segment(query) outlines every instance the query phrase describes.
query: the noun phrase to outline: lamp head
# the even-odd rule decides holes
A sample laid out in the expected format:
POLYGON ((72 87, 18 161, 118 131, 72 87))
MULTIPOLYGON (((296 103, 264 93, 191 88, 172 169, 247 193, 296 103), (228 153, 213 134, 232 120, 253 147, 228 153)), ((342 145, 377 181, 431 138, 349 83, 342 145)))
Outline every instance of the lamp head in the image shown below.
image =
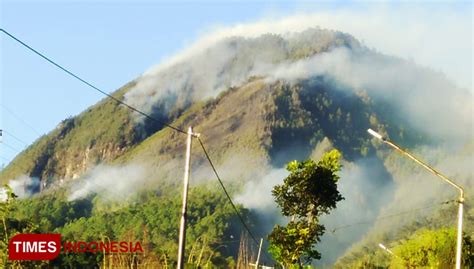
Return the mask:
POLYGON ((387 140, 381 135, 373 130, 369 128, 368 130, 367 130, 369 134, 370 134, 376 138, 382 141, 383 141, 387 140))

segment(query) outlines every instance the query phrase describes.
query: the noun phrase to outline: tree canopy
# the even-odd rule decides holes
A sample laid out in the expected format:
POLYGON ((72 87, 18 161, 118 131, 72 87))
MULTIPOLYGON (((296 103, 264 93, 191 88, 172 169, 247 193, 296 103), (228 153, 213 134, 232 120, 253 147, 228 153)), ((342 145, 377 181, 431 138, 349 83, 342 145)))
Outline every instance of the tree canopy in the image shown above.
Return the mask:
POLYGON ((341 168, 339 161, 341 154, 336 149, 326 153, 319 162, 308 160, 302 162, 294 161, 288 163, 287 169, 291 174, 284 179, 284 184, 275 186, 272 192, 276 202, 284 216, 292 218, 286 226, 276 225, 268 237, 270 242, 269 250, 275 259, 282 264, 289 266, 294 265, 298 267, 304 264, 309 263, 314 259, 320 259, 321 255, 314 247, 323 234, 325 229, 323 225, 319 224, 319 217, 323 214, 327 214, 336 207, 337 202, 343 199, 337 188, 337 183, 339 179, 338 173, 341 168))

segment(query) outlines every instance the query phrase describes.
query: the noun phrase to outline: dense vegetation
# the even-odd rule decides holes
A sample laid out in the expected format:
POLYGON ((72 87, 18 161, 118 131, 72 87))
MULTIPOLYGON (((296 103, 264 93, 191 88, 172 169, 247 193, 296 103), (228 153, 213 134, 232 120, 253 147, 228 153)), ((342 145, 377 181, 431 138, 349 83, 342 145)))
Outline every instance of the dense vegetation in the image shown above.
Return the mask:
MULTIPOLYGON (((125 150, 141 140, 140 132, 136 130, 135 125, 128 110, 111 99, 105 99, 76 116, 68 118, 59 123, 57 127, 48 134, 42 136, 13 160, 6 168, 1 171, 0 180, 3 183, 24 174, 41 179, 44 183, 49 184, 61 178, 70 178, 77 177, 89 167, 104 161, 110 161, 121 155, 125 150)), ((114 93, 115 98, 121 98, 126 91, 134 84, 130 83, 114 93)))
MULTIPOLYGON (((14 265, 20 268, 28 268, 35 266, 42 268, 90 268, 106 265, 111 267, 128 266, 144 268, 173 268, 176 261, 178 221, 181 204, 180 195, 159 195, 154 192, 139 193, 131 204, 116 203, 112 211, 107 201, 102 201, 97 197, 89 197, 83 200, 67 201, 62 192, 55 192, 54 194, 42 195, 26 200, 18 200, 11 196, 6 203, 2 203, 1 215, 6 224, 0 234, 1 240, 2 266, 14 265), (105 256, 101 253, 60 254, 58 258, 50 262, 14 262, 6 260, 6 246, 8 239, 18 233, 62 233, 62 241, 140 241, 145 252, 136 254, 130 253, 105 256)), ((241 225, 224 195, 212 186, 203 186, 190 189, 188 217, 187 244, 187 264, 196 266, 201 265, 223 268, 232 267, 236 262, 237 257, 233 255, 238 252, 241 233, 241 225)), ((248 222, 249 212, 239 206, 240 212, 248 222)))
MULTIPOLYGON (((373 128, 408 147, 432 142, 423 132, 401 119, 396 110, 389 102, 368 95, 368 90, 346 87, 328 74, 297 80, 273 80, 246 72, 253 69, 255 64, 302 60, 338 47, 358 50, 363 48, 353 37, 337 32, 312 29, 288 39, 269 34, 255 39, 231 38, 188 63, 183 62, 154 77, 148 93, 138 97, 152 104, 149 112, 155 117, 183 129, 191 125, 207 146, 210 154, 229 184, 244 185, 246 181, 260 179, 269 169, 281 167, 289 161, 307 159, 313 156, 324 140, 327 147, 340 149, 344 160, 353 162, 373 158, 371 170, 384 170, 369 180, 376 191, 393 183, 385 161, 390 158, 366 133, 366 128, 373 128), (201 64, 219 59, 217 73, 203 76, 201 64), (154 103, 149 100, 162 96, 157 93, 177 84, 183 87, 154 103), (201 93, 218 85, 229 89, 221 92, 201 93), (233 53, 234 57, 222 58, 221 49, 233 53), (217 97, 207 99, 197 94, 217 97)), ((3 266, 7 265, 5 248, 7 240, 16 233, 62 233, 65 240, 141 240, 146 252, 139 256, 65 255, 50 263, 17 263, 13 265, 28 267, 88 267, 132 264, 151 267, 173 267, 176 259, 178 214, 180 201, 176 186, 176 167, 181 165, 184 149, 184 136, 150 120, 138 121, 136 115, 112 100, 105 99, 78 115, 65 119, 51 132, 41 137, 0 172, 0 182, 4 183, 23 174, 40 179, 45 191, 29 199, 15 200, 11 192, 7 203, 0 205, 4 226, 1 235, 3 266), (135 193, 125 201, 108 201, 93 195, 81 200, 68 201, 65 192, 67 186, 56 187, 54 183, 72 181, 100 163, 128 164, 139 163, 146 167, 146 185, 142 189, 160 190, 135 193)), ((374 231, 347 252, 336 264, 340 268, 357 268, 411 266, 439 266, 452 251, 452 231, 443 228, 455 225, 435 218, 398 226, 390 233, 379 233, 374 231), (378 239, 383 239, 400 259, 396 260, 377 248, 378 239), (435 243, 440 248, 430 248, 435 243)), ((190 228, 188 232, 188 263, 197 266, 232 267, 240 262, 235 253, 242 253, 241 228, 221 191, 204 185, 192 188, 190 196, 190 228)), ((466 214, 465 265, 473 261, 469 235, 473 235, 474 211, 467 206, 466 214)), ((113 93, 116 98, 125 98, 138 81, 134 81, 113 93)), ((193 168, 202 169, 206 161, 198 150, 193 151, 193 168)), ((302 222, 287 225, 286 234, 306 230, 302 222)), ((361 199, 370 204, 378 194, 366 192, 361 199)), ((405 163, 398 164, 408 175, 412 172, 405 163)), ((248 211, 240 208, 245 217, 254 220, 248 211)), ((320 231, 313 230, 313 239, 320 235, 320 231)), ((199 170, 201 179, 210 175, 199 170)), ((392 199, 388 195, 382 202, 392 199)))
MULTIPOLYGON (((454 256, 456 245, 456 230, 453 228, 449 229, 445 228, 434 230, 422 229, 415 232, 408 240, 400 242, 400 245, 396 246, 393 251, 394 255, 390 266, 395 267, 415 268, 422 267, 447 268, 452 266, 455 262, 455 254, 454 256)), ((467 268, 474 266, 474 249, 473 242, 469 236, 465 236, 463 243, 463 266, 467 268)))
MULTIPOLYGON (((365 238, 337 261, 335 268, 418 268, 422 267, 439 268, 452 268, 454 264, 456 237, 457 203, 451 203, 427 217, 418 217, 415 221, 403 226, 389 232, 382 232, 372 231, 369 237, 365 238), (383 242, 393 253, 392 255, 386 251, 380 248, 378 244, 383 242)), ((472 206, 473 196, 468 196, 466 200, 464 220, 463 259, 462 263, 464 268, 472 268, 474 265, 474 228, 472 224, 474 220, 474 211, 472 206)), ((400 219, 407 215, 399 215, 400 219)), ((396 219, 391 222, 401 221, 396 219)))

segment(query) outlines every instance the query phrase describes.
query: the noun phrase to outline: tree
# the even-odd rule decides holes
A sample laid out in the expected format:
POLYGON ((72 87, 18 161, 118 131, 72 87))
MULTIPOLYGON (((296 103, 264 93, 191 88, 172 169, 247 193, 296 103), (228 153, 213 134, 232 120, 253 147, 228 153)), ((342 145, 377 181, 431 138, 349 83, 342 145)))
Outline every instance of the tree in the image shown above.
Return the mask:
POLYGON ((299 267, 310 262, 314 259, 320 259, 321 255, 313 246, 319 241, 325 230, 323 225, 319 224, 319 217, 323 214, 328 214, 332 209, 336 208, 336 203, 343 199, 337 188, 337 184, 339 177, 337 174, 340 170, 341 166, 339 160, 341 156, 340 152, 336 150, 332 150, 324 155, 321 160, 317 163, 312 160, 307 160, 303 162, 293 161, 287 164, 287 169, 291 174, 284 179, 284 184, 275 186, 272 193, 278 206, 279 206, 283 215, 292 218, 286 226, 276 225, 268 237, 270 244, 269 250, 273 257, 279 262, 287 266, 294 266, 299 267))
POLYGON ((10 239, 17 234, 24 233, 38 233, 38 227, 29 220, 17 218, 14 214, 17 204, 17 197, 9 185, 4 185, 1 190, 2 194, 2 201, 0 201, 0 216, 2 224, 0 235, 0 268, 37 268, 46 267, 49 261, 8 260, 8 244, 10 239))
MULTIPOLYGON (((453 228, 443 228, 434 230, 422 228, 414 233, 408 240, 404 240, 392 250, 397 255, 392 258, 391 267, 396 268, 418 268, 422 267, 439 268, 451 268, 455 265, 456 242, 456 230, 453 228)), ((474 246, 471 237, 465 235, 463 238, 462 262, 463 268, 473 268, 474 262, 474 246)))

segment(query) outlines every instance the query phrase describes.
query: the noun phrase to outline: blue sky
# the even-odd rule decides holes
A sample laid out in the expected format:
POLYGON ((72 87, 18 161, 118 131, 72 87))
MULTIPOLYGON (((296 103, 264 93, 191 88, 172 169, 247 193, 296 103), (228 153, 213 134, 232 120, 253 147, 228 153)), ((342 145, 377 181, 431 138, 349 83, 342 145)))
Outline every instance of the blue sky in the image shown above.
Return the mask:
MULTIPOLYGON (((103 90, 110 92, 130 81, 152 66, 189 45, 204 32, 216 26, 223 26, 255 21, 262 18, 296 14, 300 12, 323 11, 331 12, 343 9, 352 12, 361 12, 374 4, 349 3, 337 1, 315 5, 307 3, 265 2, 234 2, 222 4, 216 2, 181 2, 177 3, 145 1, 18 1, 2 0, 1 5, 1 27, 103 90)), ((0 147, 0 163, 6 163, 18 153, 13 148, 20 151, 39 136, 51 130, 62 120, 78 113, 104 97, 87 87, 3 35, 0 41, 0 84, 1 90, 0 105, 0 128, 5 129, 3 143, 0 147)), ((454 13, 472 16, 472 5, 466 4, 449 5, 449 9, 454 13)), ((397 8, 398 4, 384 4, 385 8, 397 8)), ((423 4, 423 8, 433 8, 433 4, 423 4)), ((445 9, 447 4, 443 4, 441 8, 435 6, 436 10, 445 9)))
MULTIPOLYGON (((185 4, 157 3, 159 4, 126 2, 115 4, 108 2, 96 3, 88 2, 60 3, 36 1, 32 2, 4 1, 1 7, 1 24, 3 28, 105 91, 111 92, 136 77, 151 66, 158 63, 164 57, 173 53, 195 38, 199 30, 217 24, 224 24, 256 18, 271 9, 273 5, 259 4, 231 4, 223 5, 208 3, 185 4)), ((27 145, 16 140, 11 134, 26 143, 31 143, 41 134, 48 132, 61 120, 78 113, 103 97, 4 36, 1 37, 1 128, 8 131, 3 138, 3 142, 20 151, 27 145), (18 119, 25 120, 28 126, 18 119)), ((3 162, 7 162, 17 153, 9 147, 2 145, 0 153, 3 162)))

